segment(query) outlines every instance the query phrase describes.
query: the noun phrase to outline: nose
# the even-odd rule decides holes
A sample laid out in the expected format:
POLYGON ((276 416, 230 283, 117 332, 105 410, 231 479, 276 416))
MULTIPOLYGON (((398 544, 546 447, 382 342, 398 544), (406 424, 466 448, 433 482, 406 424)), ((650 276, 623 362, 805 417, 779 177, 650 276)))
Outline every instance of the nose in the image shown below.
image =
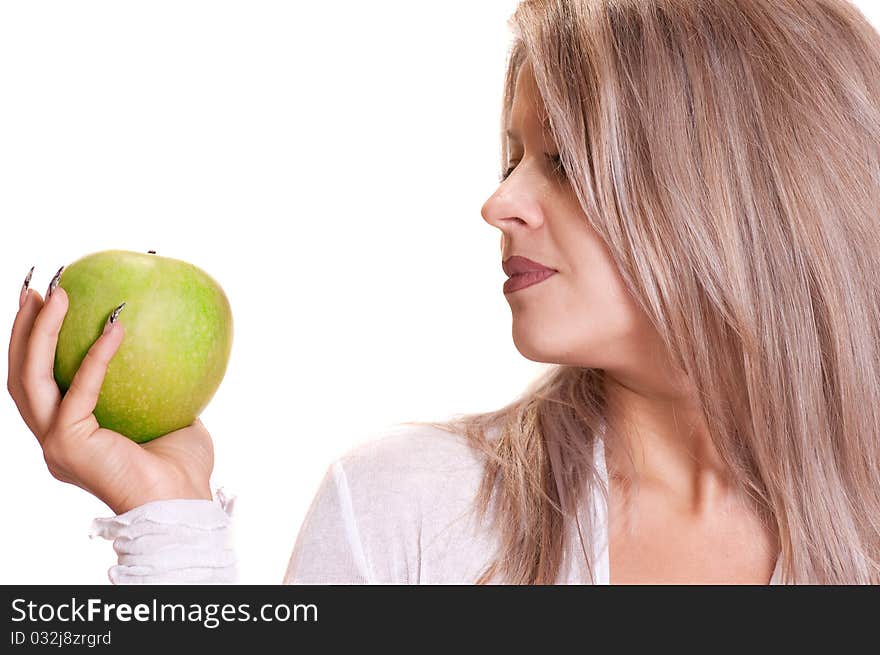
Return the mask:
POLYGON ((502 181, 496 190, 484 203, 481 209, 481 216, 490 225, 499 229, 503 232, 511 230, 517 227, 537 227, 542 222, 540 209, 531 194, 521 181, 517 184, 517 173, 515 170, 506 180, 502 181))

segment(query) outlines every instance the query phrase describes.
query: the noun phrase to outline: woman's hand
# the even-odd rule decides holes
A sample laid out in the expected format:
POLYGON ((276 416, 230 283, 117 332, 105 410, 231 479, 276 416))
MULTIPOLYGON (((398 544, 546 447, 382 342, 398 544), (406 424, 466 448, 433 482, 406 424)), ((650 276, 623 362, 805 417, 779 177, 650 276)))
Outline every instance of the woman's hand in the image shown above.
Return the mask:
POLYGON ((211 499, 210 478, 213 467, 213 447, 211 437, 199 419, 189 426, 140 445, 116 432, 100 427, 93 413, 108 365, 124 338, 124 328, 120 322, 108 323, 103 334, 92 344, 63 398, 54 378, 54 358, 59 331, 68 308, 68 298, 63 288, 50 286, 45 303, 38 293, 24 286, 20 300, 20 309, 15 319, 10 340, 7 388, 25 422, 40 444, 49 470, 56 479, 81 487, 106 503, 115 513, 120 514, 149 501, 178 498, 211 499))

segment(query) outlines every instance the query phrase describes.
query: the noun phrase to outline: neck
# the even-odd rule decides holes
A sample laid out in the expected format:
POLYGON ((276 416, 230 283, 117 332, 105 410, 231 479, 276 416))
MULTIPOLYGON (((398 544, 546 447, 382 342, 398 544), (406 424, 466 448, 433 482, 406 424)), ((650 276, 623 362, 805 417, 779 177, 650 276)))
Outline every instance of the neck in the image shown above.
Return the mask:
POLYGON ((606 452, 608 475, 626 484, 638 481, 639 487, 658 491, 669 497, 670 501, 689 514, 700 516, 714 511, 732 498, 732 486, 727 469, 712 441, 704 416, 693 394, 673 393, 669 388, 648 390, 636 387, 605 371, 608 428, 613 437, 607 441, 606 452))

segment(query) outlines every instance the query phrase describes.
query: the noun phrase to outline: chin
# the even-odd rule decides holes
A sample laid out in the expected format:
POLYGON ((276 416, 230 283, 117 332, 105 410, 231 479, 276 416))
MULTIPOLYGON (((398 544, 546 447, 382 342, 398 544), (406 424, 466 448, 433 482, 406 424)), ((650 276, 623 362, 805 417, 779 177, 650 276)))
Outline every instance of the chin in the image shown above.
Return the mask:
POLYGON ((598 356, 602 353, 614 352, 600 345, 602 341, 592 339, 585 341, 582 334, 580 340, 573 335, 538 329, 522 329, 515 321, 512 334, 515 346, 522 356, 534 362, 588 368, 603 368, 610 363, 607 357, 598 356))
POLYGON ((524 357, 532 361, 543 363, 564 363, 559 360, 564 353, 559 352, 558 343, 553 337, 545 332, 534 330, 518 330, 515 325, 513 332, 513 339, 515 347, 524 357))

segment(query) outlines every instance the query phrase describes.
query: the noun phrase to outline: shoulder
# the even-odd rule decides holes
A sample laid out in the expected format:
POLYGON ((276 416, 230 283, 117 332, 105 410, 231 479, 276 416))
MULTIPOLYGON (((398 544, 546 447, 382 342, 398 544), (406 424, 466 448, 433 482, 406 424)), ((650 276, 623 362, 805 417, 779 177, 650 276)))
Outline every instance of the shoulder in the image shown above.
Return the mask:
POLYGON ((373 435, 364 442, 346 452, 336 460, 350 476, 377 475, 387 476, 400 475, 410 472, 427 473, 438 471, 448 472, 453 469, 468 469, 481 465, 481 455, 468 444, 464 435, 430 425, 414 424, 402 424, 385 430, 379 435, 373 435))
POLYGON ((468 569, 482 561, 484 548, 480 527, 474 525, 474 502, 483 474, 482 456, 470 446, 464 436, 431 426, 407 425, 373 438, 350 450, 333 463, 339 494, 349 506, 355 533, 364 557, 367 578, 379 582, 418 582, 471 579, 473 572, 468 569))
POLYGON ((482 456, 470 446, 464 436, 431 426, 407 425, 372 439, 349 451, 335 462, 341 495, 348 499, 373 580, 382 581, 421 581, 444 579, 468 579, 462 571, 483 555, 468 553, 466 545, 478 551, 482 550, 479 528, 474 527, 474 502, 483 474, 482 456))
POLYGON ((464 435, 428 425, 415 425, 405 424, 388 429, 378 436, 374 435, 366 441, 343 454, 334 463, 337 473, 353 498, 382 500, 399 509, 416 504, 439 495, 472 496, 483 469, 482 455, 469 445, 464 435))
POLYGON ((474 525, 472 507, 483 473, 482 455, 469 445, 464 435, 429 425, 403 424, 370 436, 362 443, 333 460, 324 477, 300 530, 285 580, 292 582, 319 582, 415 583, 471 580, 477 576, 473 569, 482 564, 487 546, 480 526, 474 525))

